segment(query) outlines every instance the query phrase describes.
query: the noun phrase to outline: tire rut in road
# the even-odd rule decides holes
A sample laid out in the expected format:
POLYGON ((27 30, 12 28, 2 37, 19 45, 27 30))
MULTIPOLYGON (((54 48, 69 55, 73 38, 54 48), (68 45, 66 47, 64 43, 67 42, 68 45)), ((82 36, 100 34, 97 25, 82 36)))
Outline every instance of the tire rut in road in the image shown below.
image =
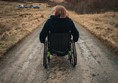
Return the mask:
POLYGON ((81 73, 79 66, 75 66, 77 67, 75 68, 74 69, 67 58, 67 56, 61 57, 54 56, 51 58, 51 62, 48 70, 47 71, 47 79, 43 82, 46 83, 81 83, 81 76, 80 71, 81 73))

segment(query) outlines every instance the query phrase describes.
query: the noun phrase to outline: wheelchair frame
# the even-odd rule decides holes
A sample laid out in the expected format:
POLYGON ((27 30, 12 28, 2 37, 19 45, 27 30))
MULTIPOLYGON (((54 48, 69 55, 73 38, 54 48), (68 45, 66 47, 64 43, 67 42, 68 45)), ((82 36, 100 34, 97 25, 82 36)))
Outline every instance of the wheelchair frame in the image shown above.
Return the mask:
MULTIPOLYGON (((72 39, 71 42, 71 46, 69 47, 71 47, 69 52, 68 50, 68 60, 69 60, 71 65, 74 67, 77 65, 77 56, 75 43, 72 39)), ((43 61, 43 65, 45 69, 49 69, 48 68, 50 61, 50 56, 48 52, 49 51, 48 48, 48 40, 46 40, 44 44, 44 48, 43 61)))

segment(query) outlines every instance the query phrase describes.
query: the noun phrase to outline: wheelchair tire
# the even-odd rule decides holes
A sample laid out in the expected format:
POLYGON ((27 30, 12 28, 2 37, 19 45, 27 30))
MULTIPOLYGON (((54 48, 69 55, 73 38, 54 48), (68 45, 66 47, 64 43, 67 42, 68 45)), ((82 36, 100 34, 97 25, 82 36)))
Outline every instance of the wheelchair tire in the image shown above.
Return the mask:
POLYGON ((48 42, 45 42, 44 46, 44 50, 43 61, 43 65, 46 70, 48 67, 48 42))
POLYGON ((72 53, 71 62, 73 67, 75 67, 77 64, 77 56, 76 47, 74 42, 72 42, 72 53))

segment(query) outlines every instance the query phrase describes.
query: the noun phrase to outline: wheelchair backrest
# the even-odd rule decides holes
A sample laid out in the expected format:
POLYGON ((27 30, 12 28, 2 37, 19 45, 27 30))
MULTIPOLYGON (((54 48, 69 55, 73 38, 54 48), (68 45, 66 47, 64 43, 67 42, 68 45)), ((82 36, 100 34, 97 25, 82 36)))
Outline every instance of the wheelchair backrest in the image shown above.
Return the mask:
POLYGON ((59 51, 64 51, 68 49, 70 45, 71 38, 71 34, 69 33, 53 33, 49 34, 48 38, 49 46, 47 46, 51 49, 53 49, 59 51))

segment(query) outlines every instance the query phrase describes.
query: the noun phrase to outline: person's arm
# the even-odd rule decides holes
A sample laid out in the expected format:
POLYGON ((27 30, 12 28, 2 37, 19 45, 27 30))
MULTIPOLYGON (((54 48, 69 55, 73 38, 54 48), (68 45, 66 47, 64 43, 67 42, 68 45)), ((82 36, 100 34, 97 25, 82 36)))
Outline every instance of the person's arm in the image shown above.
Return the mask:
POLYGON ((50 20, 48 19, 44 25, 44 26, 41 32, 40 31, 40 35, 39 38, 41 43, 44 43, 45 41, 45 39, 48 34, 50 26, 50 20))
POLYGON ((73 41, 76 42, 77 42, 79 37, 79 33, 75 26, 75 25, 72 20, 70 20, 71 32, 71 33, 73 36, 73 41))

